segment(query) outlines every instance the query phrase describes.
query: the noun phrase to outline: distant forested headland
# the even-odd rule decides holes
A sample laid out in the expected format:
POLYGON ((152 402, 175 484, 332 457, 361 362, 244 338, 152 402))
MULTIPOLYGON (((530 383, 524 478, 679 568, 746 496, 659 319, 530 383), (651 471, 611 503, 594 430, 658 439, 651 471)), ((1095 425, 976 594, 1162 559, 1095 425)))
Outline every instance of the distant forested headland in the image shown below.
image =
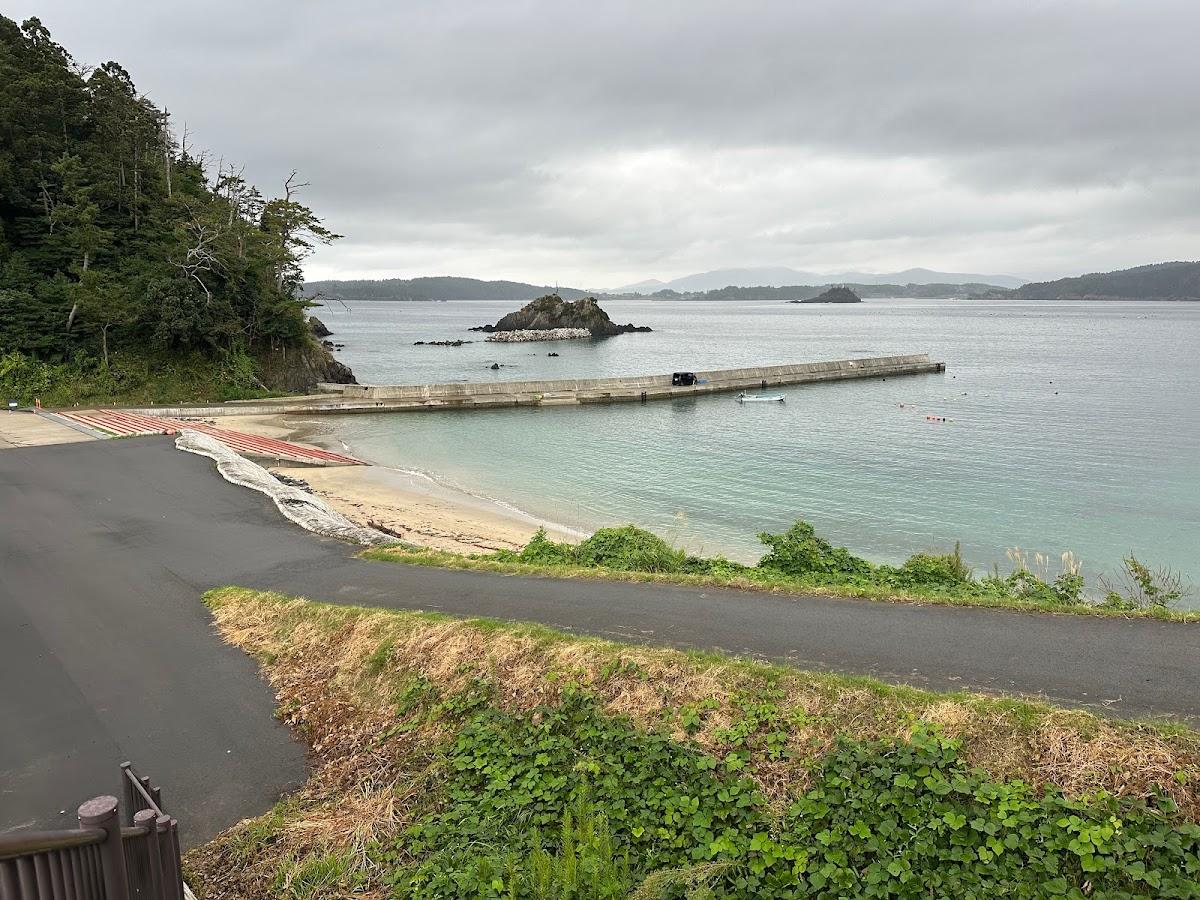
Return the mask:
MULTIPOLYGON (((665 288, 649 294, 609 293, 508 281, 487 281, 470 278, 445 276, 397 279, 306 282, 302 291, 307 297, 359 301, 405 300, 415 301, 498 300, 523 302, 556 292, 567 301, 587 297, 662 300, 784 302, 810 300, 831 288, 831 283, 783 286, 730 286, 704 291, 679 291, 665 288)), ((985 283, 908 283, 904 284, 840 283, 862 298, 969 299, 1074 299, 1183 300, 1200 299, 1200 262, 1167 262, 1107 273, 1085 275, 1008 289, 985 283)))
POLYGON ((310 339, 299 293, 302 262, 314 246, 337 238, 297 196, 303 186, 293 173, 276 196, 266 197, 233 166, 217 165, 171 128, 171 116, 139 93, 129 73, 115 61, 92 68, 79 65, 36 18, 19 25, 0 15, 0 388, 9 396, 67 402, 122 398, 146 400, 206 399, 299 388, 313 378, 345 380, 349 373, 310 339))
POLYGON ((497 300, 521 302, 552 294, 556 294, 566 300, 577 300, 596 293, 577 289, 500 280, 488 281, 465 277, 434 276, 403 279, 313 281, 304 283, 303 292, 306 297, 319 299, 323 297, 351 301, 370 301, 385 300, 408 301, 497 300))
POLYGON ((1106 273, 1095 273, 1048 282, 1026 284, 1010 294, 1017 299, 1115 299, 1138 300, 1200 300, 1200 262, 1184 262, 1180 261, 1154 264, 1106 273))
MULTIPOLYGON (((1079 299, 1108 300, 1200 300, 1200 262, 1166 262, 1106 273, 1099 273, 1061 279, 1049 282, 1026 284, 1013 290, 982 283, 869 284, 849 283, 842 285, 863 298, 919 298, 928 299, 951 298, 978 299, 1058 300, 1079 299)), ((666 289, 648 295, 654 299, 776 301, 806 300, 819 296, 830 284, 777 287, 729 287, 701 292, 682 293, 666 289)))

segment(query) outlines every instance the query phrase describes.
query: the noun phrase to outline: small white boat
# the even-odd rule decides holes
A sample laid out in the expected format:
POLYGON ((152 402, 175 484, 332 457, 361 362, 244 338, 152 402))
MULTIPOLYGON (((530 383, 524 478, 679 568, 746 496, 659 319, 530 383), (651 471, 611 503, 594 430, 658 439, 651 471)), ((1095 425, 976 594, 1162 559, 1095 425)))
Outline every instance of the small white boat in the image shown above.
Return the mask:
POLYGON ((785 402, 785 395, 748 395, 743 392, 738 395, 736 399, 739 403, 752 402, 785 402))

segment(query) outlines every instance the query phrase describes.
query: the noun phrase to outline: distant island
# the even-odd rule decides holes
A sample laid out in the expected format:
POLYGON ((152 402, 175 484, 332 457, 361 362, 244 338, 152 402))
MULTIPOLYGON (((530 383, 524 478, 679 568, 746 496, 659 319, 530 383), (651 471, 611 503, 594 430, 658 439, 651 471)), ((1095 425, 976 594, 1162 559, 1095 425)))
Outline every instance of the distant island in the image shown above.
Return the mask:
MULTIPOLYGON (((1010 295, 1012 291, 981 283, 949 284, 869 284, 847 283, 842 285, 860 298, 967 299, 1001 299, 1010 295)), ((784 302, 798 302, 814 299, 835 285, 826 284, 815 285, 767 286, 742 287, 732 286, 696 293, 682 293, 665 288, 652 294, 646 299, 657 300, 784 302)))
POLYGON ((606 291, 610 294, 633 294, 650 295, 662 290, 671 290, 682 293, 701 293, 729 286, 767 286, 855 284, 870 285, 914 284, 918 285, 965 284, 980 284, 992 287, 1016 288, 1026 283, 1026 279, 1004 274, 988 274, 939 271, 922 268, 910 268, 900 271, 885 273, 870 273, 858 271, 822 274, 778 266, 761 266, 745 268, 729 268, 687 275, 665 281, 651 279, 606 291))
MULTIPOLYGON (((538 298, 518 310, 503 317, 494 325, 484 325, 470 329, 474 331, 510 334, 520 332, 535 332, 561 335, 553 339, 572 337, 604 337, 633 332, 650 332, 649 326, 619 325, 613 322, 594 297, 588 297, 572 302, 566 301, 556 293, 538 298)), ((531 335, 524 335, 523 340, 536 339, 531 335)))
MULTIPOLYGON (((556 295, 568 301, 586 298, 709 301, 796 302, 813 301, 834 286, 844 287, 861 299, 905 298, 920 299, 1018 300, 1075 299, 1174 300, 1200 299, 1200 262, 1167 262, 1106 273, 1085 275, 1011 288, 981 281, 953 282, 912 281, 900 283, 872 281, 779 285, 764 284, 749 286, 733 284, 706 290, 679 290, 666 286, 647 294, 648 282, 635 285, 637 292, 607 293, 510 281, 488 281, 471 278, 443 276, 427 278, 306 282, 302 295, 313 300, 379 301, 390 300, 421 301, 498 300, 525 302, 541 296, 556 295)), ((934 274, 924 270, 906 270, 911 273, 934 274)), ((727 270, 731 272, 759 270, 727 270)))
POLYGON ((863 299, 845 285, 833 287, 814 297, 788 301, 792 303, 861 303, 863 299))

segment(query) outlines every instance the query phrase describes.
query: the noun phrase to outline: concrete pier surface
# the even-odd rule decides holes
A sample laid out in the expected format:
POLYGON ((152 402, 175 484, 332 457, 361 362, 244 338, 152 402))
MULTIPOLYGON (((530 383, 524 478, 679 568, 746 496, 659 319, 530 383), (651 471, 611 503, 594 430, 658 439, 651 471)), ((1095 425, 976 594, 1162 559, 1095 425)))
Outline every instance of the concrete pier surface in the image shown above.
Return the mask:
POLYGON ((518 406, 540 406, 645 401, 854 379, 935 373, 945 371, 945 363, 931 361, 927 353, 692 372, 697 383, 674 386, 671 374, 588 379, 565 379, 504 382, 468 382, 416 385, 320 385, 321 394, 306 396, 202 406, 153 407, 134 410, 139 413, 187 417, 191 416, 392 412, 446 409, 478 409, 518 406))
POLYGON ((0 411, 0 450, 88 441, 96 438, 79 430, 28 411, 21 410, 16 412, 0 411))

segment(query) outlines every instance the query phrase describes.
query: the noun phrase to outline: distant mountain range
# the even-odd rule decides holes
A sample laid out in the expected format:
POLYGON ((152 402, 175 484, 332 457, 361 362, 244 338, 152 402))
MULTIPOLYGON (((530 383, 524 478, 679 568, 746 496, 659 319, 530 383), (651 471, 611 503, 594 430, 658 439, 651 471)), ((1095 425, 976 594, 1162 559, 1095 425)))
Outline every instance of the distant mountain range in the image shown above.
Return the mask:
POLYGON ((521 303, 556 292, 567 301, 584 297, 638 294, 651 299, 730 300, 762 301, 804 299, 818 295, 831 284, 844 284, 863 297, 960 298, 983 299, 1200 299, 1200 262, 1166 262, 1106 273, 1096 273, 1046 282, 1021 284, 1013 277, 936 272, 920 268, 873 276, 860 273, 815 274, 786 269, 728 269, 684 277, 668 282, 647 281, 606 292, 509 281, 492 281, 450 276, 397 279, 306 282, 303 296, 347 300, 455 301, 468 300, 502 300, 521 303))
POLYGON ((859 272, 817 273, 782 267, 755 267, 722 269, 684 276, 665 282, 653 279, 613 289, 608 293, 619 294, 626 293, 651 294, 664 289, 685 293, 709 291, 727 287, 778 287, 802 285, 820 285, 850 283, 871 285, 888 284, 982 284, 1007 288, 1019 288, 1025 281, 1014 276, 940 272, 921 268, 913 268, 898 272, 877 274, 859 272))

